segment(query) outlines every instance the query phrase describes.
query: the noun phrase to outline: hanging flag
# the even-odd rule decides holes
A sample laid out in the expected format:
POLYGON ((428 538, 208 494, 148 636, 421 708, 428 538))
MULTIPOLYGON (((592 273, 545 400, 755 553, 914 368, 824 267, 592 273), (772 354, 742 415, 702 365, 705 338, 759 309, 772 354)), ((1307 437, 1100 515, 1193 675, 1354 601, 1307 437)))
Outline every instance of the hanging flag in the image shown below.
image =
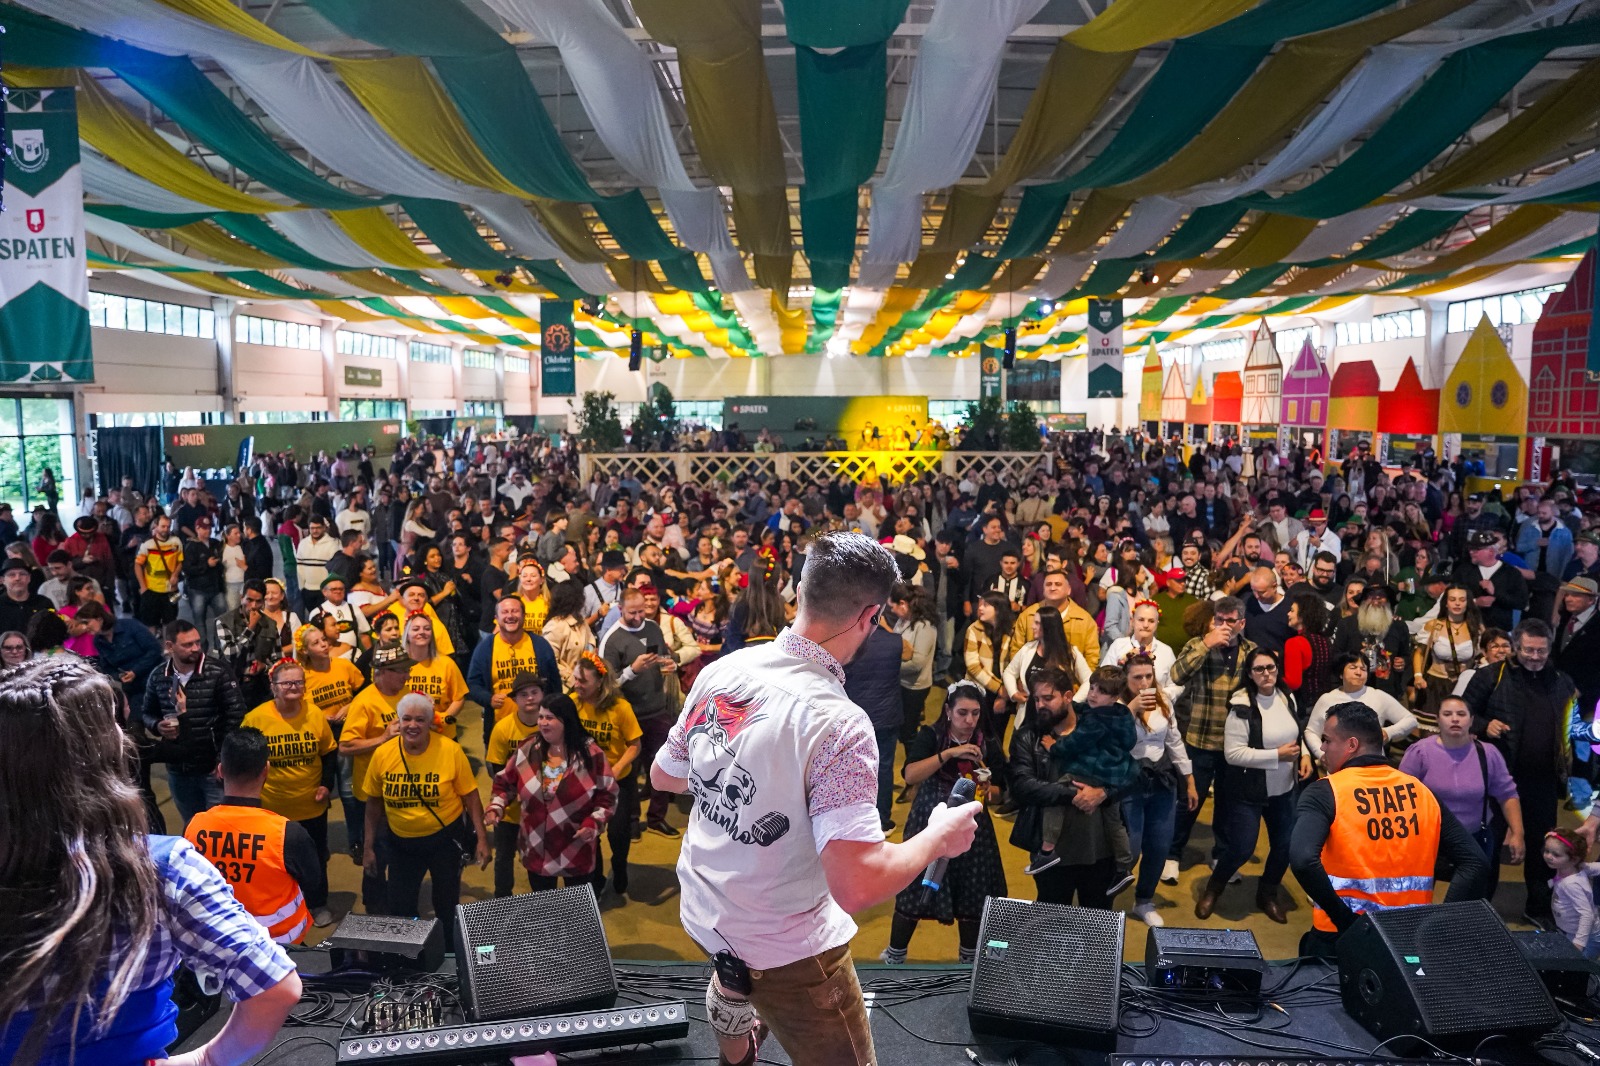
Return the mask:
MULTIPOLYGON (((1586 369, 1591 376, 1600 375, 1600 266, 1596 266, 1592 271, 1594 291, 1591 297, 1591 310, 1586 359, 1586 369)), ((1600 234, 1597 233, 1595 259, 1600 261, 1600 234)))
POLYGON ((1001 398, 1001 359, 996 350, 987 346, 981 346, 982 353, 981 357, 980 398, 1001 398))
POLYGON ((541 342, 541 370, 540 393, 545 396, 576 396, 573 319, 573 303, 569 300, 540 300, 541 342))
POLYGON ((1124 317, 1121 299, 1103 300, 1089 299, 1088 304, 1087 344, 1088 348, 1088 381, 1087 394, 1089 398, 1119 398, 1123 396, 1123 361, 1124 351, 1123 328, 1124 317))
POLYGON ((4 213, 0 213, 0 381, 93 381, 93 366, 89 320, 83 202, 75 89, 11 90, 5 104, 9 157, 5 164, 4 213))

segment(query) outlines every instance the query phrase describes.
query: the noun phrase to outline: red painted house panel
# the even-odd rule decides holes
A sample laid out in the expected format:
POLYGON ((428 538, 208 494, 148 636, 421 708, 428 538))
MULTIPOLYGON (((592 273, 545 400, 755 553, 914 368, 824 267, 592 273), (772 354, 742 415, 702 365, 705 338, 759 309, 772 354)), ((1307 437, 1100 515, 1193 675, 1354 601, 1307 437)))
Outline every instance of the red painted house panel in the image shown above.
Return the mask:
POLYGON ((1440 390, 1424 388, 1413 362, 1408 359, 1394 388, 1379 392, 1378 427, 1380 432, 1404 435, 1431 435, 1437 433, 1440 396, 1440 390))
POLYGON ((1533 332, 1529 398, 1528 435, 1553 437, 1600 436, 1600 382, 1590 381, 1585 370, 1594 289, 1595 251, 1588 252, 1564 290, 1550 297, 1533 332))
POLYGON ((1215 424, 1237 425, 1240 421, 1243 393, 1242 377, 1240 371, 1225 371, 1217 374, 1213 380, 1212 389, 1212 419, 1215 424))

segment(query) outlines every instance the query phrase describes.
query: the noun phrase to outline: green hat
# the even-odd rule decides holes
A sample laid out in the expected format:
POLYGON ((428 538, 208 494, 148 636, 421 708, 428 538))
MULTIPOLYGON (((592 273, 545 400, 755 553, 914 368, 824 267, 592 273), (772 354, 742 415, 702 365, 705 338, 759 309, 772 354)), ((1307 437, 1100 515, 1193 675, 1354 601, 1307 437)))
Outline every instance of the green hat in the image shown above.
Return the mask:
POLYGON ((324 578, 318 588, 326 588, 330 583, 334 582, 345 583, 344 577, 339 574, 330 572, 324 578))

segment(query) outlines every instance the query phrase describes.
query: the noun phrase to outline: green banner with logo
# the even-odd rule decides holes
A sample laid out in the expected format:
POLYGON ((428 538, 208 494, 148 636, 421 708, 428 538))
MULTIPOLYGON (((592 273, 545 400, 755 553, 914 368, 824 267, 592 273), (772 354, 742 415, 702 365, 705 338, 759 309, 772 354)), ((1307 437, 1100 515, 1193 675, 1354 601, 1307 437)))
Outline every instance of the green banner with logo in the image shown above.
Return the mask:
POLYGON ((568 397, 576 395, 575 355, 573 323, 573 302, 566 300, 547 300, 540 300, 541 344, 541 376, 538 389, 543 396, 568 397))
POLYGON ((0 381, 93 381, 93 365, 89 323, 82 183, 75 90, 68 88, 32 90, 11 89, 5 105, 10 158, 5 161, 4 212, 0 214, 0 381))
POLYGON ((1124 315, 1121 299, 1103 300, 1090 299, 1088 303, 1088 322, 1086 334, 1088 345, 1088 371, 1087 398, 1119 398, 1123 396, 1124 315))
POLYGON ((1002 398, 1001 358, 998 351, 984 346, 982 350, 980 372, 980 398, 1002 398))

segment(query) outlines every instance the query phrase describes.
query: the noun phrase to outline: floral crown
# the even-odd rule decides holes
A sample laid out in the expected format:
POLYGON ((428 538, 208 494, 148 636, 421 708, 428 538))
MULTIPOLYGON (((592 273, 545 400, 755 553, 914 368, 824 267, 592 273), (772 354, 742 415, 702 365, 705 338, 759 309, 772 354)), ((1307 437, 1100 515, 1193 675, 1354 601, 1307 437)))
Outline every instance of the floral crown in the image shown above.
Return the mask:
POLYGON ((580 654, 580 662, 584 663, 591 667, 599 676, 604 677, 609 675, 611 671, 608 663, 591 649, 585 649, 580 654))

